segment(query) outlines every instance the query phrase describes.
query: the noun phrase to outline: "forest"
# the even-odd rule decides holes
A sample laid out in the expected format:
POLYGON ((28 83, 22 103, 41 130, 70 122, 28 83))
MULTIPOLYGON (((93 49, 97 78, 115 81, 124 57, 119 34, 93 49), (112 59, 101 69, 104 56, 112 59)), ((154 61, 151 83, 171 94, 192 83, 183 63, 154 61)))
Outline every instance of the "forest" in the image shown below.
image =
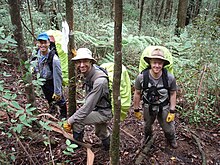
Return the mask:
MULTIPOLYGON (((0 0, 0 13, 1 17, 0 32, 0 132, 0 164, 31 165, 49 164, 58 165, 64 164, 89 165, 131 165, 135 164, 146 165, 220 165, 220 159, 220 89, 220 62, 219 58, 220 46, 220 1, 216 0, 123 0, 80 0, 76 1, 68 0, 0 0), (83 147, 76 149, 71 143, 74 137, 62 129, 63 120, 58 119, 57 114, 50 114, 48 104, 44 97, 41 87, 43 80, 36 74, 32 74, 31 57, 37 51, 36 39, 39 33, 50 31, 59 35, 56 42, 63 43, 62 36, 66 31, 68 39, 65 52, 59 44, 57 48, 65 55, 66 83, 63 87, 68 107, 68 117, 72 114, 82 105, 82 101, 85 97, 80 78, 75 71, 74 65, 71 61, 76 49, 83 47, 88 48, 93 52, 93 56, 99 65, 110 62, 114 62, 115 66, 113 81, 115 85, 112 92, 114 101, 114 115, 109 124, 109 129, 112 133, 111 151, 103 151, 100 146, 100 141, 95 135, 94 126, 86 125, 85 130, 83 147), (134 83, 139 71, 140 58, 145 48, 153 45, 164 46, 172 53, 174 74, 178 85, 175 124, 178 149, 173 149, 166 146, 166 140, 157 120, 153 126, 154 138, 149 147, 143 145, 144 131, 144 121, 135 119, 133 105, 134 83), (120 94, 120 77, 122 64, 126 67, 131 81, 131 104, 124 119, 120 121, 120 103, 115 100, 120 94), (70 29, 65 29, 65 23, 70 29)), ((64 55, 58 55, 61 60, 64 55)), ((64 65, 62 71, 64 75, 64 65)))

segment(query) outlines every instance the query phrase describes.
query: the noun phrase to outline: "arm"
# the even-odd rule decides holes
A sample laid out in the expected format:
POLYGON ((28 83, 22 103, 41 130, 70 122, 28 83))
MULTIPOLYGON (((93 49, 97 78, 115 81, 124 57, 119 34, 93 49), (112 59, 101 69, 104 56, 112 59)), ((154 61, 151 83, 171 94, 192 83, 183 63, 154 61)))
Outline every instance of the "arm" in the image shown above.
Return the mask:
POLYGON ((176 91, 170 91, 170 108, 171 110, 175 110, 176 102, 176 91))
POLYGON ((139 90, 135 89, 134 96, 134 100, 133 98, 134 104, 134 109, 138 109, 140 105, 141 94, 141 90, 139 90))
POLYGON ((60 96, 62 96, 62 74, 60 62, 59 57, 58 59, 57 55, 54 55, 53 62, 53 75, 54 89, 54 93, 60 96))

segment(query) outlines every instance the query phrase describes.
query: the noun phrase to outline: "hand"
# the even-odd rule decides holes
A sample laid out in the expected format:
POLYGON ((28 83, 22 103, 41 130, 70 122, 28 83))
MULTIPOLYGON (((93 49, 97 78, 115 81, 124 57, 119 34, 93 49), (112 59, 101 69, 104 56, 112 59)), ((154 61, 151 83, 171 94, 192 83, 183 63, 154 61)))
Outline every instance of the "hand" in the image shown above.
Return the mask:
POLYGON ((52 97, 52 99, 54 99, 56 101, 60 101, 61 100, 61 96, 58 95, 54 93, 52 97))
POLYGON ((72 133, 72 130, 71 132, 72 128, 71 124, 68 123, 68 121, 65 121, 63 124, 63 128, 66 132, 71 133, 72 133))
POLYGON ((167 121, 168 123, 174 121, 175 115, 175 113, 169 112, 166 119, 166 123, 167 121))
POLYGON ((141 120, 143 117, 142 113, 140 111, 136 112, 138 111, 134 111, 134 116, 139 120, 141 120))

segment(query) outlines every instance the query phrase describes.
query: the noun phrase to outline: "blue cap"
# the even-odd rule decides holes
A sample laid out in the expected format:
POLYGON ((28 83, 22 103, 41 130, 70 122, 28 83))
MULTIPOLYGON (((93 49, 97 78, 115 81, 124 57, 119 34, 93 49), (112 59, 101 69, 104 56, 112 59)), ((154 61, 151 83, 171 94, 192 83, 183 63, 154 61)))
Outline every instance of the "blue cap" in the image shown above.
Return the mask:
POLYGON ((45 41, 49 40, 49 35, 48 37, 47 33, 44 32, 44 33, 39 34, 37 38, 37 40, 45 40, 45 41))

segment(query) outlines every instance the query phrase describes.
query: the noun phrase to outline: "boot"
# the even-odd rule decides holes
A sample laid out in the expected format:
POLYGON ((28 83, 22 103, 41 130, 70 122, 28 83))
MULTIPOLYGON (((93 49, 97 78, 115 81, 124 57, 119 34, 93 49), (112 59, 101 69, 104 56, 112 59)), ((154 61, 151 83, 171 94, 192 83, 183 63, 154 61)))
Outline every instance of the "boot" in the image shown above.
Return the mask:
POLYGON ((60 108, 60 113, 59 118, 61 119, 65 118, 66 120, 67 116, 67 110, 66 103, 64 104, 59 106, 60 108))
MULTIPOLYGON (((81 133, 75 132, 73 132, 73 138, 78 141, 81 142, 83 142, 84 131, 79 132, 81 133)), ((76 149, 82 148, 81 147, 81 145, 77 144, 78 146, 76 149)), ((76 144, 75 142, 72 143, 76 144)))
POLYGON ((168 145, 169 145, 174 149, 178 148, 178 145, 177 144, 175 135, 166 134, 165 132, 165 136, 167 140, 168 145))
POLYGON ((102 140, 103 148, 105 151, 109 151, 110 147, 110 137, 109 135, 106 139, 102 140))
POLYGON ((171 147, 174 149, 178 148, 178 146, 175 138, 173 139, 168 141, 171 147))

